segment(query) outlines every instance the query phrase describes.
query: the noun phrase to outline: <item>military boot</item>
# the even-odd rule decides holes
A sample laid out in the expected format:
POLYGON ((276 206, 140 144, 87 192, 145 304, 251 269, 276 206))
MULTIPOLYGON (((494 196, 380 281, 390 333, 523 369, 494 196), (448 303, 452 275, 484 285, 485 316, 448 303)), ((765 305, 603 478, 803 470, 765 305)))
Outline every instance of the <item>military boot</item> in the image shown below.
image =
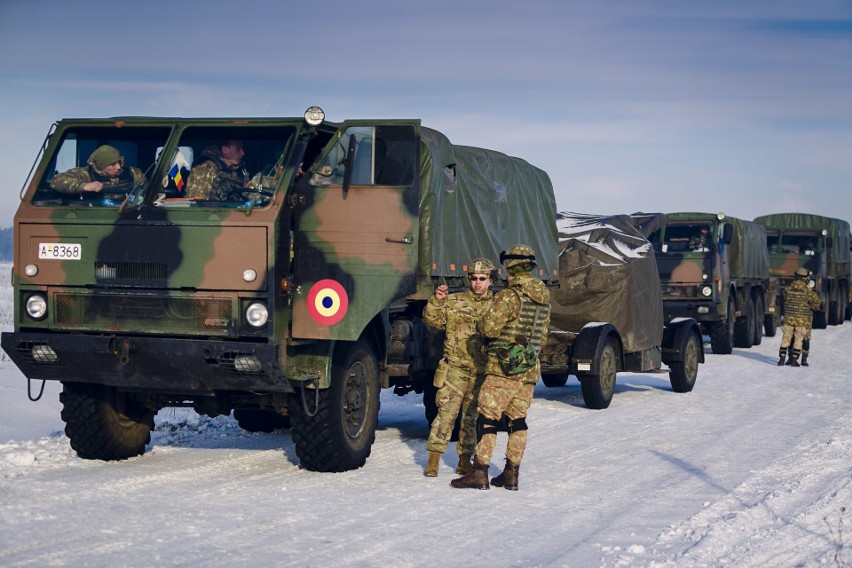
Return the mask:
POLYGON ((503 472, 494 478, 491 479, 491 485, 498 487, 502 487, 508 490, 518 491, 518 481, 519 465, 512 464, 507 458, 503 472))
POLYGON ((490 489, 488 477, 488 464, 483 464, 475 459, 473 464, 473 468, 469 473, 464 476, 451 481, 451 486, 455 488, 472 488, 484 490, 490 489))
POLYGON ((459 461, 457 466, 455 470, 456 473, 463 476, 469 474, 473 467, 472 464, 472 455, 467 454, 463 454, 459 456, 459 461))
POLYGON ((426 466, 424 470, 424 476, 429 477, 437 477, 441 456, 442 454, 439 452, 430 451, 428 461, 426 466))
POLYGON ((786 350, 782 348, 779 353, 779 360, 777 363, 778 366, 784 366, 785 362, 786 354, 786 350))
POLYGON ((808 359, 808 357, 809 353, 805 351, 802 352, 801 366, 805 367, 809 366, 808 359))
POLYGON ((800 354, 798 350, 793 350, 791 355, 790 357, 790 361, 789 363, 791 367, 798 367, 801 365, 798 361, 799 354, 800 354))
POLYGON ((792 346, 788 348, 787 355, 787 359, 785 365, 787 366, 791 366, 794 356, 792 346))

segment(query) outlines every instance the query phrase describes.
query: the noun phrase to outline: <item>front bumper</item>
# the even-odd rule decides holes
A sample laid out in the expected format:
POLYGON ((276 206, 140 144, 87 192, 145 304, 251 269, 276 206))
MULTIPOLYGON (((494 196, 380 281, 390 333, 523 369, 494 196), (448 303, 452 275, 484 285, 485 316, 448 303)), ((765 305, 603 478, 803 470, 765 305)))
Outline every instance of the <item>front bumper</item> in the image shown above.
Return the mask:
POLYGON ((666 325, 676 318, 691 318, 704 325, 720 323, 721 319, 717 310, 717 305, 711 301, 684 300, 672 301, 664 300, 664 317, 666 325))
POLYGON ((37 332, 5 332, 0 340, 3 349, 29 379, 54 380, 99 384, 129 389, 198 395, 209 395, 222 390, 277 392, 292 392, 292 388, 281 372, 276 344, 139 336, 37 332))

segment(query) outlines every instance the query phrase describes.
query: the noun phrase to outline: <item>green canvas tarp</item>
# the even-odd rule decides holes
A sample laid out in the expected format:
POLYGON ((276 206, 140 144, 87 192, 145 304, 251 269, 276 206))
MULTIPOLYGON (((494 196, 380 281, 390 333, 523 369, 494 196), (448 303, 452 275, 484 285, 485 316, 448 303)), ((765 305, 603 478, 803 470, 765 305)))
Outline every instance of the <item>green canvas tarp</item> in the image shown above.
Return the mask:
POLYGON ((453 146, 442 133, 422 127, 421 166, 419 278, 428 277, 460 278, 465 275, 465 267, 470 260, 480 257, 489 258, 501 272, 498 277, 505 280, 506 274, 499 262, 499 253, 511 246, 522 243, 531 246, 536 253, 538 264, 535 275, 555 284, 558 265, 554 244, 556 240, 556 205, 551 181, 545 172, 521 159, 490 150, 465 146, 453 146))
POLYGON ((551 291, 551 323, 547 351, 566 339, 563 335, 574 336, 586 325, 596 322, 613 323, 621 334, 625 352, 636 352, 661 345, 663 330, 663 307, 656 261, 651 245, 628 215, 604 216, 562 212, 557 215, 559 266, 559 288, 551 291))

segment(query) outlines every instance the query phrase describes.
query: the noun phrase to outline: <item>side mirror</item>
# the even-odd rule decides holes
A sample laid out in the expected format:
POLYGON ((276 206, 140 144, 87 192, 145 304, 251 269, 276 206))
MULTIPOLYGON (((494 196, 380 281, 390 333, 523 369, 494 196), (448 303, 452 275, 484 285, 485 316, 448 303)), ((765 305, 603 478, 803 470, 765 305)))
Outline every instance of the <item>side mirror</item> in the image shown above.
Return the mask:
POLYGON ((733 234, 733 225, 726 223, 723 229, 723 240, 724 244, 728 245, 732 242, 733 234))
POLYGON ((826 240, 826 248, 832 248, 833 246, 833 238, 831 237, 826 237, 825 242, 826 240))

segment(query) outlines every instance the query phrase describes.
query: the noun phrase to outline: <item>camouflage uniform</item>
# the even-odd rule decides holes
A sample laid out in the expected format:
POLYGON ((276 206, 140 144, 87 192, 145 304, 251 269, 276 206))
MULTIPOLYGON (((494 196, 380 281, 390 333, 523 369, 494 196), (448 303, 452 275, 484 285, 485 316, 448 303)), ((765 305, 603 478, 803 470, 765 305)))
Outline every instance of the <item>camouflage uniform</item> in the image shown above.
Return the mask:
POLYGON ((102 167, 110 164, 97 160, 97 153, 100 148, 88 158, 86 167, 79 167, 54 175, 50 182, 51 189, 63 193, 84 193, 83 185, 96 181, 102 183, 104 187, 101 191, 110 192, 129 191, 135 187, 145 184, 147 180, 145 175, 139 168, 124 166, 123 158, 116 152, 116 156, 123 166, 117 177, 110 177, 97 167, 100 163, 102 167))
POLYGON ((208 146, 202 153, 202 157, 193 166, 187 183, 186 194, 187 198, 204 199, 214 201, 226 201, 231 192, 248 187, 250 182, 249 173, 243 164, 229 164, 220 158, 218 146, 208 146))
POLYGON ((428 325, 446 331, 443 357, 436 372, 434 385, 439 389, 436 396, 438 413, 432 424, 426 447, 429 452, 445 452, 460 410, 463 414, 457 447, 457 452, 461 461, 466 459, 469 463, 476 444, 476 400, 483 381, 486 359, 483 336, 476 329, 477 322, 492 303, 493 295, 490 291, 481 296, 468 289, 464 292, 452 294, 443 300, 431 297, 424 310, 423 317, 428 325))
POLYGON ((474 470, 464 477, 450 483, 457 488, 473 487, 483 489, 488 489, 487 470, 496 445, 497 432, 502 416, 506 415, 509 436, 506 451, 506 470, 491 482, 496 486, 502 486, 508 489, 517 489, 517 475, 527 442, 526 413, 532 402, 535 385, 540 376, 540 363, 537 359, 533 367, 517 374, 509 375, 501 367, 495 347, 511 342, 518 343, 529 341, 537 350, 544 344, 550 319, 550 293, 542 281, 531 276, 530 271, 535 264, 532 249, 525 245, 517 245, 501 254, 501 261, 505 255, 530 257, 532 263, 503 261, 509 272, 509 286, 496 294, 491 306, 479 322, 479 330, 490 339, 485 381, 480 391, 478 410, 478 440, 475 452, 474 470))
POLYGON ((787 290, 785 295, 783 335, 779 352, 779 365, 783 364, 784 358, 791 343, 793 340, 793 347, 790 359, 793 366, 798 366, 796 360, 803 351, 803 342, 807 342, 808 349, 805 349, 805 355, 803 360, 806 364, 811 334, 813 311, 820 309, 820 301, 818 296, 808 285, 807 274, 802 275, 797 271, 797 276, 787 290))

